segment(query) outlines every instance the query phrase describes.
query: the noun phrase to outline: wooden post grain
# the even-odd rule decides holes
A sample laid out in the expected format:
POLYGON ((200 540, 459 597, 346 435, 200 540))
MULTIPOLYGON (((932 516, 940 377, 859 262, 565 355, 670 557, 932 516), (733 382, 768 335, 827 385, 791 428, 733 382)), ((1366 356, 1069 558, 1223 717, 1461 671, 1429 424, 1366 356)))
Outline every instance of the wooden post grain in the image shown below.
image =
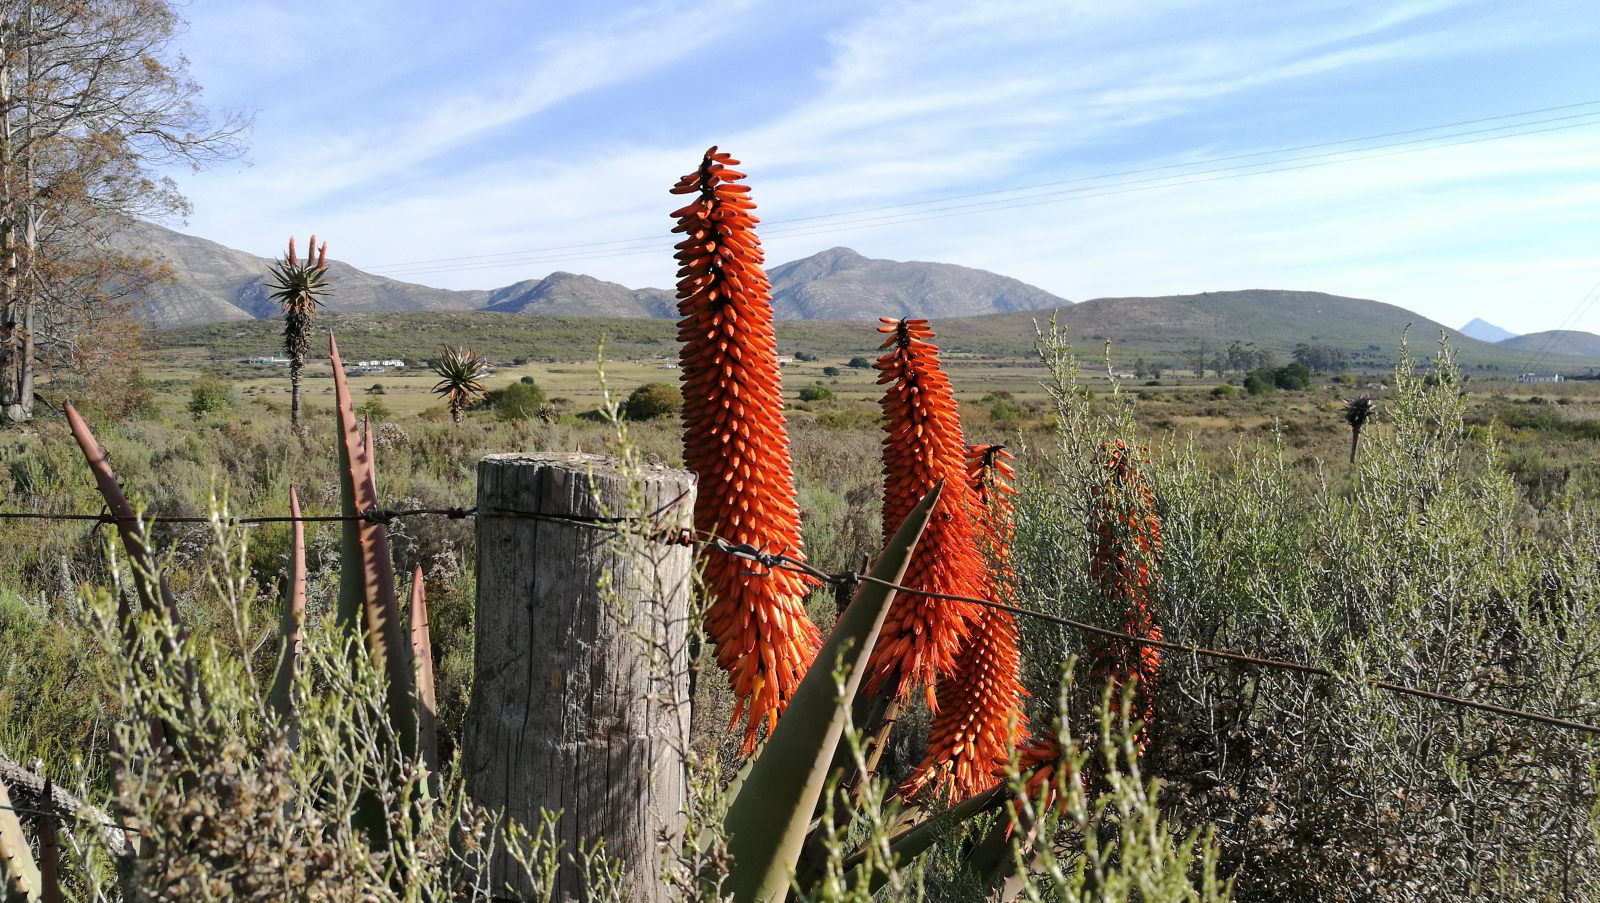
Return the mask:
MULTIPOLYGON (((554 899, 584 899, 576 852, 603 839, 606 854, 621 861, 636 901, 662 900, 660 838, 681 838, 689 716, 687 626, 692 550, 606 529, 592 520, 626 514, 630 483, 613 458, 586 454, 500 454, 482 458, 478 467, 475 677, 464 748, 467 789, 474 801, 538 831, 540 809, 561 810, 562 862, 554 899)), ((693 477, 686 472, 647 466, 637 476, 643 495, 634 505, 668 527, 686 526, 693 508, 693 477)), ((493 886, 529 890, 510 858, 500 854, 491 865, 493 886)))

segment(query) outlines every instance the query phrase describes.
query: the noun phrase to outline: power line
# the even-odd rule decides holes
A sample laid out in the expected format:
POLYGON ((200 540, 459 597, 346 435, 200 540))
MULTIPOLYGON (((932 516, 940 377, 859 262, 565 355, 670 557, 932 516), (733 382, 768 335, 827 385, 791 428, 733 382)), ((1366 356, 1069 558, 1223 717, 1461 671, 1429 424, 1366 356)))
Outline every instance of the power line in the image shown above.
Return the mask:
MULTIPOLYGON (((1287 167, 1283 164, 1323 159, 1325 165, 1388 155, 1367 153, 1421 144, 1423 151, 1595 125, 1600 112, 1592 111, 1418 138, 1371 146, 1207 169, 1194 169, 1219 163, 1281 155, 1337 146, 1600 105, 1600 101, 1592 101, 1347 139, 1082 177, 897 204, 767 222, 762 234, 770 236, 800 237, 874 225, 891 225, 940 217, 952 211, 982 212, 1013 206, 1031 206, 1017 202, 1074 195, 1099 196, 1102 189, 1151 184, 1160 187, 1195 184, 1193 176, 1228 173, 1236 176, 1271 173, 1311 167, 1287 167), (1189 169, 1190 171, 1012 198, 997 197, 1065 185, 1189 169), (867 218, 847 226, 816 230, 819 221, 896 210, 907 212, 867 218), (912 209, 982 197, 997 199, 935 209, 932 217, 912 209), (1571 124, 1563 128, 1534 129, 1530 127, 1565 122, 1571 124), (1450 140, 1491 134, 1489 139, 1461 141, 1450 140)), ((540 263, 596 259, 654 253, 668 238, 662 235, 565 245, 491 254, 412 261, 367 268, 387 271, 392 276, 502 268, 540 263), (637 247, 646 242, 656 247, 637 247)))
MULTIPOLYGON (((1414 147, 1293 165, 1283 165, 1312 157, 1290 159, 1186 174, 1205 177, 1173 181, 1176 177, 1130 181, 995 201, 956 206, 923 214, 902 214, 831 227, 764 230, 763 237, 799 238, 853 231, 874 226, 900 225, 1010 209, 1015 209, 1215 182, 1251 176, 1287 172, 1539 134, 1600 125, 1600 118, 1585 122, 1421 147, 1414 147), (1276 167, 1269 169, 1254 168, 1260 166, 1276 167)), ((485 265, 442 266, 388 274, 392 277, 519 267, 536 264, 664 254, 669 238, 656 238, 657 247, 538 258, 485 265)), ((1380 151, 1397 145, 1364 149, 1380 151)))
MULTIPOLYGON (((1345 139, 1211 158, 1183 163, 1177 163, 956 195, 766 222, 767 226, 780 226, 791 223, 922 206, 957 200, 1027 191, 1069 184, 1214 164, 1223 162, 1311 150, 1495 121, 1600 105, 1600 99, 1576 103, 1345 139)), ((410 261, 366 267, 367 271, 406 268, 427 264, 495 259, 505 257, 661 240, 659 235, 631 239, 621 239, 476 255, 410 261)))
POLYGON ((1530 373, 1547 358, 1552 351, 1561 331, 1565 330, 1569 325, 1576 326, 1600 298, 1600 282, 1597 282, 1579 301, 1555 329, 1551 331, 1544 343, 1524 363, 1518 373, 1530 373))

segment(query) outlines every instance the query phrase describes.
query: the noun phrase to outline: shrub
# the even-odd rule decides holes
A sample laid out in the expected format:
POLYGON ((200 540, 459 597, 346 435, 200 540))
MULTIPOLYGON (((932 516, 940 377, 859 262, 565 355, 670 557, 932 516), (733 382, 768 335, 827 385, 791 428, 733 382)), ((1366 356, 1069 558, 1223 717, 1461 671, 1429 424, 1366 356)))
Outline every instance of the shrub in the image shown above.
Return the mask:
POLYGON ((546 402, 545 392, 529 378, 524 376, 523 380, 491 394, 489 401, 497 418, 504 421, 525 420, 537 417, 541 408, 546 402))
POLYGON ((868 358, 858 356, 850 359, 847 364, 848 367, 854 369, 870 369, 873 363, 868 358))
POLYGON ((678 387, 663 383, 650 383, 637 388, 630 394, 623 407, 623 413, 629 420, 648 420, 676 414, 682 409, 683 403, 682 394, 678 387))
POLYGON ((192 387, 188 409, 196 418, 225 411, 231 408, 233 401, 231 384, 213 373, 208 373, 196 381, 192 387))
POLYGON ((825 366, 822 371, 824 376, 832 378, 835 378, 841 375, 841 371, 838 367, 830 366, 825 366))
POLYGON ((1222 384, 1212 388, 1210 393, 1212 397, 1219 398, 1224 398, 1229 397, 1235 394, 1235 389, 1232 385, 1222 384))
POLYGON ((1311 371, 1303 364, 1297 362, 1288 364, 1273 371, 1274 383, 1279 389, 1294 390, 1304 390, 1310 386, 1311 371))
POLYGON ((1025 413, 1022 407, 1008 397, 1000 397, 995 399, 989 410, 990 420, 997 425, 1012 425, 1024 419, 1025 413))
POLYGON ((835 395, 829 387, 820 383, 816 383, 800 388, 799 393, 799 400, 807 402, 825 402, 835 400, 835 395))
POLYGON ((795 361, 808 362, 814 362, 820 359, 817 355, 811 352, 801 351, 797 351, 794 355, 795 361))
MULTIPOLYGON (((1152 456, 1147 472, 1162 518, 1160 630, 1164 639, 1318 665, 1337 673, 1412 682, 1498 704, 1595 716, 1600 686, 1591 675, 1565 670, 1600 653, 1600 633, 1592 628, 1600 583, 1590 548, 1600 534, 1600 518, 1588 507, 1549 532, 1506 528, 1528 517, 1495 447, 1469 439, 1457 374, 1446 350, 1439 357, 1440 384, 1431 386, 1408 359, 1398 366, 1379 430, 1363 438, 1362 460, 1335 493, 1317 491, 1324 477, 1288 464, 1280 449, 1237 448, 1233 464, 1210 469, 1179 445, 1152 456)), ((1578 900, 1600 872, 1589 821, 1596 796, 1593 745, 1577 733, 1375 693, 1354 680, 1310 681, 1280 671, 1239 668, 1164 656, 1142 766, 1161 776, 1167 813, 1176 824, 1230 826, 1218 834, 1221 872, 1233 878, 1236 900, 1578 900)), ((1115 625, 1116 611, 1085 607, 1093 599, 1083 507, 1093 444, 1133 427, 1116 412, 1099 411, 1054 388, 1062 416, 1061 449, 1018 496, 1018 541, 1012 557, 1022 597, 1084 621, 1115 625)), ((1034 621, 1023 622, 1034 699, 1054 687, 1048 662, 1093 646, 1083 638, 1034 621)), ((1275 385, 1254 374, 1250 384, 1266 392, 1275 385)))
POLYGON ((356 413, 375 423, 379 423, 389 420, 392 416, 392 411, 378 397, 370 397, 355 409, 356 413))
POLYGON ((375 383, 366 390, 368 395, 381 395, 386 394, 386 390, 382 383, 375 383))

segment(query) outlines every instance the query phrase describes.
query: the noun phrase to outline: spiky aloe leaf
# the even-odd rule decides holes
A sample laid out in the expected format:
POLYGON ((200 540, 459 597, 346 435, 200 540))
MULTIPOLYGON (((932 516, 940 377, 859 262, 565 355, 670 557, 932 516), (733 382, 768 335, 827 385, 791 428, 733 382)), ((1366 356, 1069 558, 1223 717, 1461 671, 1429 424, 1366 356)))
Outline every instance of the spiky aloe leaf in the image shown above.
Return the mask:
POLYGON ((37 903, 40 899, 42 885, 41 876, 14 809, 6 785, 0 781, 0 900, 4 903, 37 903))
MULTIPOLYGON (((120 487, 109 464, 109 457, 99 444, 85 422, 69 402, 63 407, 72 433, 84 455, 107 507, 115 519, 118 532, 130 561, 134 584, 141 606, 166 618, 175 626, 180 624, 179 612, 166 576, 157 570, 148 538, 120 487)), ((119 621, 128 650, 132 651, 137 629, 127 596, 119 593, 118 604, 119 621)), ((167 724, 158 717, 149 719, 150 738, 159 745, 168 742, 174 735, 167 724)), ((168 647, 168 654, 175 654, 176 650, 168 647)))
POLYGON ((416 674, 418 735, 421 754, 430 771, 438 771, 437 720, 434 662, 429 629, 429 620, 422 569, 419 564, 413 571, 410 598, 410 639, 416 674))
MULTIPOLYGON (((156 574, 156 586, 149 586, 149 576, 156 573, 150 546, 132 507, 122 492, 110 466, 108 456, 99 444, 84 421, 71 404, 67 403, 64 408, 71 432, 84 454, 108 509, 116 519, 117 530, 132 564, 133 578, 142 604, 165 613, 174 623, 178 623, 178 613, 175 601, 165 576, 156 574)), ((128 624, 131 612, 125 598, 119 601, 119 614, 124 624, 128 624)))
MULTIPOLYGON (((414 674, 400 619, 386 524, 354 519, 343 521, 338 616, 340 627, 357 631, 375 668, 387 675, 387 711, 397 740, 408 754, 416 751, 417 727, 414 674)), ((334 337, 330 334, 330 355, 334 378, 339 439, 341 514, 352 519, 379 506, 374 473, 366 445, 358 433, 351 398, 334 337)))
MULTIPOLYGON (((947 836, 952 829, 970 819, 1001 806, 1010 798, 1008 789, 1003 783, 988 790, 965 799, 921 822, 890 840, 890 854, 896 867, 903 867, 925 852, 941 837, 947 836)), ((877 871, 873 875, 869 886, 874 893, 881 889, 888 879, 888 873, 877 871)))
POLYGON ((285 723, 291 721, 294 707, 292 689, 301 653, 307 594, 307 573, 305 547, 304 526, 301 520, 301 509, 296 491, 291 487, 289 491, 291 522, 291 554, 288 593, 283 606, 280 623, 280 635, 283 643, 270 696, 273 709, 285 723))
MULTIPOLYGON (((806 674, 758 757, 724 819, 732 865, 722 889, 738 903, 780 903, 785 897, 815 809, 869 657, 895 592, 878 582, 865 580, 806 674), (835 668, 841 668, 845 679, 841 698, 835 681, 835 668)), ((874 579, 898 584, 943 487, 937 483, 906 517, 884 549, 870 573, 874 579)))

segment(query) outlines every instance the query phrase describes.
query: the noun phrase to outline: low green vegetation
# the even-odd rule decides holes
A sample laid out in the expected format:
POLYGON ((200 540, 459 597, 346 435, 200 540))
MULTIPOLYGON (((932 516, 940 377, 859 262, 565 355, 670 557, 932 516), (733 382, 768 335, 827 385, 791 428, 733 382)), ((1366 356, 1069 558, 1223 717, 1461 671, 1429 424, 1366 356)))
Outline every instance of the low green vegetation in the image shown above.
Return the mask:
MULTIPOLYGON (((1355 379, 1309 372, 1259 395, 1240 384, 1172 376, 1138 389, 1080 376, 1058 355, 1052 365, 1016 360, 1011 371, 953 365, 968 442, 1002 442, 1019 454, 1017 605, 1117 628, 1089 581, 1087 511, 1098 478, 1089 469, 1101 444, 1121 439, 1144 446, 1162 528, 1157 621, 1166 640, 1324 666, 1346 677, 1334 681, 1166 653, 1144 755, 1124 754, 1117 725, 1101 726, 1100 688, 1083 668, 1062 693, 1060 666, 1096 648, 1079 632, 1022 619, 1032 725, 1080 738, 1085 778, 1035 868, 1034 890, 1069 888, 1061 899, 1094 900, 1077 870, 1088 837, 1106 854, 1097 874, 1125 900, 1219 899, 1224 878, 1239 901, 1375 899, 1578 900, 1600 879, 1594 744, 1575 732, 1383 693, 1360 682, 1366 676, 1579 721, 1600 723, 1600 470, 1600 382, 1525 385, 1464 377, 1447 357, 1355 379), (1354 466, 1345 403, 1359 393, 1375 399, 1354 466)), ((127 672, 89 625, 98 598, 79 589, 115 585, 94 524, 0 519, 0 750, 82 780, 85 791, 109 799, 110 723, 134 703, 117 689, 127 672)), ((152 363, 152 403, 96 425, 125 488, 149 513, 202 516, 220 491, 237 514, 282 514, 293 485, 310 515, 338 506, 329 404, 308 361, 306 436, 287 431, 287 396, 262 389, 285 372, 242 379, 182 360, 152 363), (234 397, 226 417, 195 415, 189 402, 224 387, 234 397)), ((458 428, 421 383, 435 378, 391 372, 356 402, 390 409, 373 422, 382 502, 399 508, 470 505, 477 456, 491 452, 605 448, 612 428, 579 416, 594 364, 526 364, 494 373, 496 403, 466 410, 458 428), (551 416, 502 417, 499 399, 554 387, 551 416)), ((832 403, 788 411, 807 554, 827 572, 854 571, 882 546, 880 433, 873 375, 837 351, 785 368, 792 399, 842 363, 832 403)), ((269 631, 288 576, 289 530, 282 523, 251 527, 238 538, 235 602, 217 596, 215 537, 209 525, 164 524, 155 531, 188 630, 223 655, 245 656, 269 631), (235 605, 262 633, 238 634, 235 605)), ((436 657, 442 759, 458 751, 472 671, 473 540, 471 522, 419 517, 391 525, 395 569, 425 573, 436 657)), ((32 431, 0 434, 0 511, 97 512, 101 505, 61 424, 43 418, 32 431)), ((681 461, 677 389, 653 362, 607 367, 642 457, 672 465, 681 461)), ((894 893, 903 899, 970 900, 983 894, 967 861, 983 825, 941 835, 894 893)), ((692 737, 705 762, 736 762, 725 677, 703 660, 692 737)), ((309 525, 307 556, 312 599, 328 599, 338 573, 338 525, 309 525)), ((892 787, 917 760, 929 713, 914 705, 885 752, 884 787, 892 787)), ((237 665, 215 671, 232 725, 250 724, 237 665)), ((322 701, 334 724, 351 722, 369 702, 358 693, 322 701)), ((825 626, 837 610, 831 590, 813 593, 807 608, 825 626)), ((217 760, 258 764, 278 752, 248 745, 217 760)), ((818 900, 866 899, 843 882, 820 883, 818 900)), ((142 790, 130 798, 153 825, 174 830, 142 790)), ((873 837, 876 808, 863 806, 850 838, 873 837)), ((348 863, 365 856, 330 833, 327 847, 348 863)), ((318 680, 345 680, 321 651, 318 680)), ((316 632, 331 612, 314 602, 307 617, 316 632)), ((445 849, 419 838, 419 863, 445 849)), ((221 788, 222 771, 199 776, 221 788)))
POLYGON ((648 421, 676 414, 683 408, 682 394, 676 386, 660 383, 650 383, 634 389, 627 398, 623 406, 623 412, 628 419, 638 421, 648 421))

